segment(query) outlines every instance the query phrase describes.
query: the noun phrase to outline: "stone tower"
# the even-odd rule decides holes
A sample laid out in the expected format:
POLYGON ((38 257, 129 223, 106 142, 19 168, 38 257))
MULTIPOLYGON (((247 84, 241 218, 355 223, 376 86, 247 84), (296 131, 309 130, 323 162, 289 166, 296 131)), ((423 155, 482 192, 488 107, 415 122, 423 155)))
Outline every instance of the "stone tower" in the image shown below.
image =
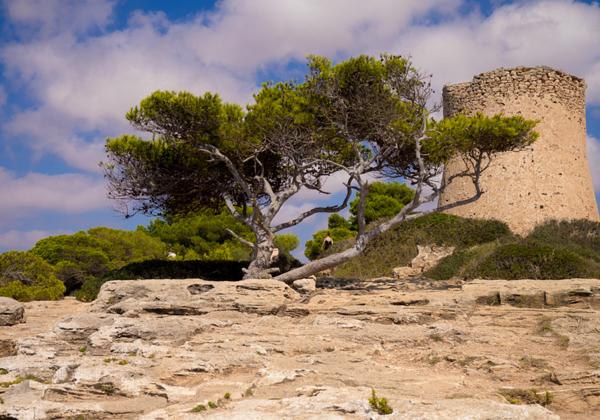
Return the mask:
MULTIPOLYGON (((444 117, 449 117, 459 113, 470 114, 481 112, 489 116, 500 113, 507 115, 521 115, 525 118, 539 120, 536 130, 541 135, 529 150, 518 152, 509 152, 497 157, 495 161, 484 173, 481 180, 482 187, 485 192, 476 202, 452 209, 448 212, 465 217, 496 219, 506 222, 515 233, 527 234, 538 224, 548 219, 584 219, 599 220, 586 151, 585 100, 585 81, 576 77, 547 67, 500 69, 475 76, 471 82, 445 86, 443 92, 444 117)), ((440 206, 470 197, 475 192, 470 180, 459 178, 449 186, 440 198, 440 206)), ((444 177, 459 171, 463 164, 459 159, 446 165, 444 177)))

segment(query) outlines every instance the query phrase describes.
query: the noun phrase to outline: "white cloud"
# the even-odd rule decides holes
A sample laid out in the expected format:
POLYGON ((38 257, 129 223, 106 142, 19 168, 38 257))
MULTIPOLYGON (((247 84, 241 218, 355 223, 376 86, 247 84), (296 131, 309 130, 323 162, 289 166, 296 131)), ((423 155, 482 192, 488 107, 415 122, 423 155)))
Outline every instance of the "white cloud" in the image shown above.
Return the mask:
POLYGON ((273 226, 293 219, 299 216, 303 213, 317 206, 318 204, 311 202, 301 202, 301 200, 290 200, 290 202, 286 203, 275 217, 273 221, 273 226))
POLYGON ((208 17, 208 25, 197 25, 187 28, 179 27, 188 48, 216 63, 239 69, 254 69, 275 60, 284 60, 289 58, 304 59, 305 55, 314 53, 332 56, 357 53, 398 36, 413 20, 424 17, 430 11, 453 12, 461 2, 457 0, 441 2, 433 0, 409 0, 401 1, 391 0, 367 1, 329 0, 325 2, 318 0, 258 0, 250 2, 243 0, 222 1, 218 11, 208 17))
POLYGON ((262 0, 255 2, 232 0, 220 2, 213 14, 199 14, 196 19, 176 23, 169 21, 163 13, 134 13, 123 30, 83 38, 73 34, 79 29, 105 26, 110 18, 110 2, 100 2, 87 10, 86 4, 29 0, 18 6, 8 3, 9 15, 16 24, 40 24, 51 29, 44 30, 46 36, 23 42, 6 45, 0 52, 9 77, 23 84, 26 90, 39 104, 36 108, 23 111, 6 124, 8 134, 28 137, 32 148, 45 153, 53 153, 75 168, 93 170, 98 160, 98 147, 94 144, 88 148, 83 142, 74 140, 77 132, 99 131, 104 135, 113 135, 128 130, 123 114, 133 105, 153 91, 159 89, 219 92, 226 100, 247 103, 256 87, 255 73, 270 63, 285 61, 291 58, 303 59, 309 52, 330 55, 356 53, 374 43, 392 38, 414 19, 422 16, 433 9, 447 11, 458 5, 458 0, 438 4, 435 0, 407 1, 381 0, 376 8, 361 0, 352 2, 333 0, 325 3, 316 0, 302 1, 262 0), (81 27, 68 27, 64 22, 81 19, 81 27), (64 13, 70 17, 62 19, 60 5, 77 10, 64 13), (73 148, 82 153, 72 154, 73 148))
POLYGON ((103 29, 110 21, 113 9, 114 1, 97 0, 6 0, 2 3, 8 16, 12 21, 28 31, 28 36, 35 35, 47 36, 54 33, 67 31, 77 33, 82 33, 92 29, 103 29))
POLYGON ((66 233, 63 231, 54 231, 36 230, 26 231, 10 230, 6 232, 0 233, 0 253, 9 250, 28 250, 39 240, 46 237, 66 233))
POLYGON ((588 159, 590 170, 592 177, 594 189, 596 192, 600 192, 600 140, 588 134, 587 141, 587 149, 588 159))
POLYGON ((5 132, 18 142, 27 144, 33 153, 32 157, 36 160, 49 153, 60 157, 73 168, 91 172, 100 172, 99 162, 105 160, 104 145, 104 140, 86 141, 74 134, 76 126, 71 119, 67 118, 63 115, 46 107, 43 107, 37 110, 25 111, 18 114, 4 127, 5 132))
POLYGON ((80 174, 71 174, 49 175, 37 173, 29 173, 22 177, 16 177, 14 173, 0 167, 0 197, 4 198, 0 202, 0 219, 3 226, 9 225, 11 221, 43 212, 51 211, 75 214, 105 208, 111 208, 106 196, 106 188, 103 178, 85 176, 80 174))
POLYGON ((488 18, 478 15, 460 16, 436 26, 414 26, 388 47, 392 51, 412 54, 416 65, 434 76, 433 80, 437 93, 441 92, 441 85, 471 80, 473 75, 500 67, 549 65, 585 78, 588 86, 588 102, 600 105, 600 50, 598 43, 600 36, 600 7, 597 3, 589 4, 571 1, 546 0, 522 2, 499 7, 488 18))
MULTIPOLYGON (((413 0, 409 1, 319 0, 222 0, 213 12, 174 22, 161 13, 134 13, 125 28, 108 32, 115 2, 103 0, 21 0, 3 2, 11 24, 21 36, 20 40, 0 46, 0 56, 7 80, 35 105, 14 114, 11 120, 2 123, 2 130, 14 140, 27 144, 36 158, 51 153, 61 158, 71 167, 90 172, 98 171, 97 162, 103 159, 103 138, 131 130, 124 119, 124 112, 155 89, 188 90, 198 94, 208 90, 221 93, 225 100, 247 103, 256 87, 256 74, 276 64, 283 67, 291 59, 303 59, 307 54, 316 53, 338 58, 361 53, 375 54, 385 51, 411 56, 418 67, 434 75, 433 82, 439 93, 443 84, 467 81, 475 74, 502 66, 533 65, 550 65, 587 78, 589 103, 600 105, 600 5, 554 0, 501 3, 488 18, 475 11, 465 17, 457 12, 464 1, 413 0), (439 19, 427 20, 432 11, 439 19)), ((74 174, 55 175, 29 174, 19 178, 0 168, 0 195, 9 198, 0 202, 0 218, 18 214, 46 211, 81 212, 107 207, 103 181, 96 177, 74 174)), ((336 174, 324 187, 333 194, 324 196, 313 191, 302 191, 279 216, 280 220, 294 215, 343 191, 342 176, 336 174)), ((590 164, 594 174, 600 167, 599 148, 597 139, 590 139, 590 164)), ((326 218, 315 217, 306 223, 308 227, 326 218)), ((0 85, 0 106, 6 96, 0 85)), ((600 190, 600 181, 595 181, 595 188, 600 190)))

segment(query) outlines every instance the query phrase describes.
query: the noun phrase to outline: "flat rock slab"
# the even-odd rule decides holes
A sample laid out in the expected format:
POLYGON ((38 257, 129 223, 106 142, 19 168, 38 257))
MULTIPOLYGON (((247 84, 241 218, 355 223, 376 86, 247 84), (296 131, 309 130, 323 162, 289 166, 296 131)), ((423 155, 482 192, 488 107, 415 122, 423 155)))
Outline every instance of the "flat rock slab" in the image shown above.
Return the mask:
POLYGON ((258 399, 240 401, 228 406, 226 411, 218 410, 207 414, 206 418, 217 419, 226 417, 233 420, 247 420, 280 419, 283 414, 285 418, 312 419, 395 419, 412 420, 416 419, 490 420, 519 420, 523 419, 536 420, 560 420, 559 416, 538 405, 512 405, 491 400, 471 399, 451 399, 430 401, 417 399, 395 398, 388 398, 390 407, 394 410, 391 414, 380 417, 367 401, 370 389, 366 388, 350 388, 314 387, 309 394, 299 389, 299 395, 276 400, 258 399))
POLYGON ((106 282, 94 304, 69 301, 26 303, 27 323, 0 329, 0 399, 0 415, 15 418, 181 419, 209 418, 254 419, 306 418, 317 419, 557 419, 559 414, 569 419, 600 418, 600 314, 594 301, 600 290, 600 280, 512 281, 435 282, 427 280, 374 279, 346 284, 317 282, 316 290, 300 294, 276 280, 246 280, 238 282, 214 282, 192 279, 184 280, 135 280, 106 282), (379 416, 369 404, 372 387, 395 411, 389 416, 379 416), (525 405, 537 401, 548 406, 525 405))
POLYGON ((236 311, 261 315, 274 314, 283 309, 285 305, 299 299, 300 295, 284 283, 279 281, 267 279, 249 280, 234 282, 213 282, 196 279, 184 280, 149 280, 139 281, 133 280, 108 282, 103 285, 97 299, 92 305, 92 312, 104 312, 124 314, 130 312, 140 312, 168 315, 201 315, 217 311, 236 311))
POLYGON ((600 279, 567 279, 565 280, 476 280, 466 283, 462 287, 462 302, 473 301, 480 304, 499 305, 506 304, 519 307, 554 307, 565 306, 600 309, 600 279))
POLYGON ((24 305, 16 300, 9 298, 0 296, 0 326, 9 326, 25 322, 24 315, 24 305))

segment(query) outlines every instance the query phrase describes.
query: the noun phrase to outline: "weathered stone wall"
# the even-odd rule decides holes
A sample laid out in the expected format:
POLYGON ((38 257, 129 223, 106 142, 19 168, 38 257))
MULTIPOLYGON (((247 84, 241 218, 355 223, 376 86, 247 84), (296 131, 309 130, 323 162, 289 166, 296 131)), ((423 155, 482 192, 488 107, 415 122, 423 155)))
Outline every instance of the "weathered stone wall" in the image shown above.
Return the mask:
MULTIPOLYGON (((483 196, 473 203, 452 209, 450 213, 466 217, 504 220, 516 233, 526 234, 538 224, 550 218, 563 219, 575 219, 582 218, 599 220, 586 151, 585 106, 585 81, 576 77, 547 67, 519 68, 500 69, 475 76, 472 82, 445 86, 443 92, 444 117, 449 117, 460 113, 471 114, 481 112, 489 116, 500 113, 507 115, 521 115, 526 118, 540 121, 536 129, 541 134, 538 140, 530 149, 519 152, 509 152, 499 156, 482 177, 483 196)), ((449 186, 440 199, 440 206, 473 196, 474 188, 468 179, 458 179, 449 186)), ((455 160, 447 165, 445 172, 446 178, 464 167, 461 160, 455 160)))

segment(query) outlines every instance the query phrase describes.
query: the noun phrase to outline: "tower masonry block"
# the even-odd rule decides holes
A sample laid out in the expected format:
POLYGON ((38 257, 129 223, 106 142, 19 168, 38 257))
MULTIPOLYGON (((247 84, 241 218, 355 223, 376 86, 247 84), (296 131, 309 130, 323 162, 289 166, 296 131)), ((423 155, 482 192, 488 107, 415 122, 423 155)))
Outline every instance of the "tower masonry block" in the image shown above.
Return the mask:
MULTIPOLYGON (((484 193, 476 202, 450 209, 448 213, 470 218, 497 219, 506 222, 515 233, 526 235, 537 225, 549 219, 581 219, 600 220, 596 203, 586 150, 585 83, 582 79, 548 67, 519 67, 510 69, 499 69, 475 76, 471 82, 445 86, 443 90, 443 102, 444 118, 459 114, 474 115, 477 111, 489 116, 501 113, 507 116, 517 115, 540 121, 535 129, 541 136, 528 150, 504 153, 497 158, 482 176, 481 183, 484 193)), ((449 185, 441 196, 439 202, 441 206, 474 196, 474 188, 470 180, 465 178, 458 178, 449 185)), ((448 177, 465 167, 459 157, 446 165, 444 176, 448 177)))

